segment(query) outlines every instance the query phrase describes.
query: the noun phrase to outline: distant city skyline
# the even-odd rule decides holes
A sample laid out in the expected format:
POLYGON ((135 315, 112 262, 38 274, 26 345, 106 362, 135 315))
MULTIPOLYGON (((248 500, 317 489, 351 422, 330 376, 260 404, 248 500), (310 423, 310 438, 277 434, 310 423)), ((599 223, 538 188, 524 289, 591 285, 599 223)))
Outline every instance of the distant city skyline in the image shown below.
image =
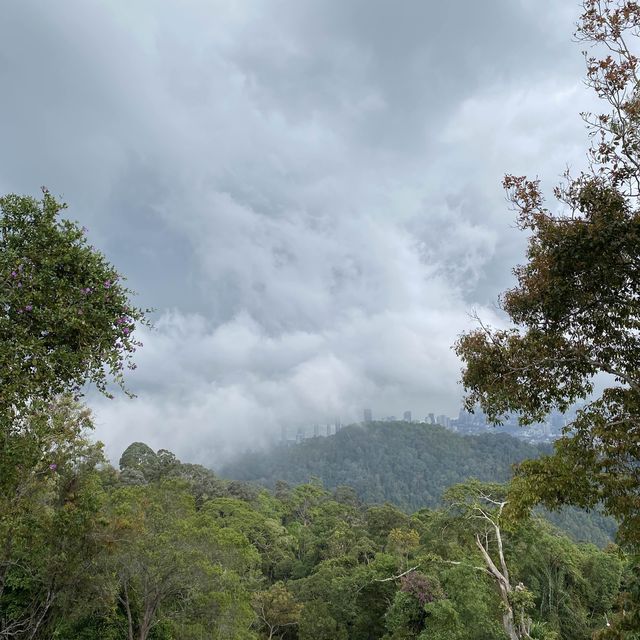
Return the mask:
MULTIPOLYGON (((514 416, 510 417, 503 425, 497 426, 488 424, 482 411, 478 410, 475 414, 468 413, 462 406, 459 410, 457 417, 450 417, 443 414, 436 415, 432 413, 427 414, 423 419, 412 420, 412 410, 404 410, 402 420, 393 415, 377 418, 370 408, 363 408, 363 420, 352 424, 369 425, 376 422, 388 423, 392 422, 440 426, 453 431, 462 435, 476 435, 487 432, 494 433, 506 433, 515 437, 532 442, 550 442, 560 435, 567 422, 575 416, 575 410, 582 405, 577 405, 564 414, 553 411, 544 422, 534 424, 527 427, 521 427, 514 416)), ((327 423, 323 429, 321 424, 304 425, 289 429, 282 427, 279 442, 284 443, 299 443, 311 437, 325 437, 337 434, 345 425, 337 418, 333 424, 327 423)))

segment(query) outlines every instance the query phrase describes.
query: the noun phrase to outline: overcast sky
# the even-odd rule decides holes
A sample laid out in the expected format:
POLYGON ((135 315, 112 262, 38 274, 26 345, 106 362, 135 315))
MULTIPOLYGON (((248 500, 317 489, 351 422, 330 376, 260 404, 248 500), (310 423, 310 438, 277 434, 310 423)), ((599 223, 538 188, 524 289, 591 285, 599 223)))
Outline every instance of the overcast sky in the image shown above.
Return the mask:
POLYGON ((117 0, 3 0, 0 26, 0 191, 34 194, 44 184, 70 204, 68 215, 89 228, 89 237, 128 278, 141 306, 154 306, 155 331, 143 332, 137 371, 128 378, 136 400, 89 398, 96 414, 97 432, 114 460, 133 439, 175 451, 181 458, 216 465, 232 452, 261 444, 285 427, 361 419, 363 407, 371 407, 375 416, 459 412, 459 363, 450 348, 474 309, 495 324, 497 294, 511 283, 510 269, 523 259, 525 243, 499 185, 505 172, 541 177, 550 189, 567 166, 582 167, 587 137, 578 113, 592 104, 582 82, 584 63, 572 35, 580 6, 572 0, 402 0, 117 0))

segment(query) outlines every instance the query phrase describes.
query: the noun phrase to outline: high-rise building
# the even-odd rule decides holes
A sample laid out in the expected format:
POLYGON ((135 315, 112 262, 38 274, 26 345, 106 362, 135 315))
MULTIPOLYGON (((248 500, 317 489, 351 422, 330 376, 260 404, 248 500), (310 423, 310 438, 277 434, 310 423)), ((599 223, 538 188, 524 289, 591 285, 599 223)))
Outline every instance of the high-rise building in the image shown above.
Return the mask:
POLYGON ((372 413, 371 409, 366 408, 368 409, 364 409, 364 424, 368 424, 372 422, 372 413))
POLYGON ((319 437, 320 433, 320 425, 318 424, 314 424, 313 431, 314 429, 314 438, 315 438, 319 437))
POLYGON ((436 423, 436 420, 434 414, 435 413, 429 413, 428 418, 429 423, 433 425, 437 424, 436 423))
POLYGON ((335 431, 336 433, 342 429, 342 425, 340 420, 341 419, 337 418, 335 420, 335 431))
POLYGON ((410 411, 405 411, 403 415, 403 418, 404 422, 412 423, 412 412, 410 411))

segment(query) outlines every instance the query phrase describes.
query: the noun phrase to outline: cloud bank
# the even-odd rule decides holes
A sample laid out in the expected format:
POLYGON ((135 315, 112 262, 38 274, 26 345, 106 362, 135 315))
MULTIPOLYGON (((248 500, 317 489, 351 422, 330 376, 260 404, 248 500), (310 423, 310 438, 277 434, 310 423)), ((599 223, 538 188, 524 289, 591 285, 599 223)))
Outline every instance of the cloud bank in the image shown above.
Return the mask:
POLYGON ((258 446, 279 434, 282 427, 360 419, 365 405, 379 415, 456 413, 460 402, 459 365, 450 347, 458 334, 470 325, 469 312, 475 308, 491 322, 501 322, 494 306, 498 293, 511 283, 510 268, 523 258, 525 238, 515 229, 499 185, 503 172, 541 175, 551 186, 567 166, 581 166, 586 135, 577 113, 592 106, 583 86, 580 53, 570 39, 578 9, 546 0, 438 3, 349 0, 341 3, 285 0, 244 3, 216 1, 109 3, 96 0, 71 0, 62 7, 29 0, 7 0, 0 26, 0 136, 0 190, 32 194, 43 183, 70 202, 70 215, 89 227, 90 235, 140 292, 139 303, 154 307, 156 329, 141 336, 145 345, 129 383, 139 398, 108 401, 90 395, 100 436, 114 460, 132 439, 171 449, 183 458, 214 465, 242 448, 258 446))

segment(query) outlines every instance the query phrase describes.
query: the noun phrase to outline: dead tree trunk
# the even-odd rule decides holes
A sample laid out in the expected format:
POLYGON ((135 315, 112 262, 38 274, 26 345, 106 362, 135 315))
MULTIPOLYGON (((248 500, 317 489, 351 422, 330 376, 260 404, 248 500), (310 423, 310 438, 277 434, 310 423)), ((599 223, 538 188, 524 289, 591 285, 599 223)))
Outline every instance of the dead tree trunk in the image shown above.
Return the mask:
MULTIPOLYGON (((499 521, 507 501, 496 501, 490 495, 480 494, 480 498, 484 503, 492 506, 489 508, 476 504, 473 510, 473 516, 485 521, 488 526, 483 535, 476 533, 475 538, 476 544, 485 562, 488 572, 494 579, 498 587, 503 607, 503 627, 505 632, 510 640, 523 640, 529 637, 530 620, 524 611, 517 612, 518 621, 513 606, 514 588, 511 583, 507 564, 505 559, 502 535, 499 521), (489 542, 492 536, 495 540, 495 546, 497 547, 498 563, 494 562, 489 552, 489 542)), ((523 584, 515 588, 524 589, 523 584)))

